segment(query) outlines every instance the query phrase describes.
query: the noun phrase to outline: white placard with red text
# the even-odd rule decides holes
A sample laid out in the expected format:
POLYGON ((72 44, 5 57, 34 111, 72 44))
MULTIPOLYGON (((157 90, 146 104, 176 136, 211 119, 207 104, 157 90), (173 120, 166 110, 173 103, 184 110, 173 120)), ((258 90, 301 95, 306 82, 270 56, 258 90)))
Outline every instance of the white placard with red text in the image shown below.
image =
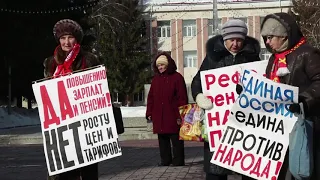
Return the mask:
POLYGON ((203 94, 211 99, 213 103, 213 109, 205 111, 207 131, 208 133, 208 138, 210 146, 210 151, 212 152, 216 149, 220 139, 222 135, 222 130, 225 124, 228 120, 229 113, 231 108, 235 101, 238 96, 236 92, 236 85, 239 80, 240 73, 244 69, 250 69, 254 70, 259 74, 264 75, 265 71, 268 61, 256 61, 258 62, 247 63, 231 66, 215 69, 205 71, 201 71, 200 76, 201 76, 202 88, 203 94))
POLYGON ((222 137, 212 157, 211 162, 220 166, 259 180, 277 180, 278 175, 283 163, 289 144, 289 135, 298 117, 289 111, 289 106, 294 103, 298 103, 298 87, 296 87, 274 82, 249 70, 245 70, 240 80, 244 87, 243 91, 231 109, 229 119, 224 128, 222 137))
POLYGON ((54 175, 82 167, 108 159, 121 156, 121 149, 119 145, 117 132, 112 108, 105 66, 100 66, 93 69, 72 74, 65 76, 35 83, 32 86, 38 106, 39 115, 41 122, 44 149, 49 175, 54 175))

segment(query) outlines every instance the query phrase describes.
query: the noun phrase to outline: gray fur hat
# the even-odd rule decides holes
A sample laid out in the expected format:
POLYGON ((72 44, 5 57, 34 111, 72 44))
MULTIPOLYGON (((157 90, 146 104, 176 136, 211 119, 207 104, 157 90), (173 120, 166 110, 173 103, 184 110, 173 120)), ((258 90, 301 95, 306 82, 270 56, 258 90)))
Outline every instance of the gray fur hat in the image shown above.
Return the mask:
POLYGON ((54 36, 57 41, 59 41, 60 37, 64 35, 72 35, 76 38, 79 43, 82 41, 83 37, 83 31, 80 25, 76 22, 70 19, 64 19, 59 21, 54 25, 53 32, 54 36))
POLYGON ((263 23, 261 31, 261 36, 278 36, 280 37, 285 36, 283 37, 287 36, 287 31, 285 27, 277 20, 273 18, 269 18, 263 23))
POLYGON ((248 29, 246 24, 244 21, 237 19, 232 19, 223 24, 221 31, 221 35, 223 36, 223 40, 225 40, 233 38, 238 38, 245 39, 246 35, 247 37, 248 29))

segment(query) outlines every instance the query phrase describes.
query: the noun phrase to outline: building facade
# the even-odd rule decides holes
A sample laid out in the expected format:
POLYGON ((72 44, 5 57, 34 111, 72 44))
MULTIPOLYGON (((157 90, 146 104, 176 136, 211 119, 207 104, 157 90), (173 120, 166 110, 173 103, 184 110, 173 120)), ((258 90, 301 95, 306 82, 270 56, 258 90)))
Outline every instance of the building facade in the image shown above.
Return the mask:
MULTIPOLYGON (((177 65, 178 70, 184 77, 190 91, 190 85, 203 60, 206 55, 206 44, 207 40, 215 35, 213 29, 213 3, 202 0, 186 0, 182 2, 178 0, 148 0, 144 5, 148 20, 147 23, 149 28, 148 32, 150 37, 151 54, 156 54, 160 51, 165 51, 171 54, 177 65)), ((246 22, 248 27, 248 35, 255 38, 260 41, 261 47, 261 51, 260 56, 262 60, 269 60, 270 54, 266 49, 260 34, 260 26, 263 19, 267 14, 279 12, 287 12, 291 6, 291 1, 241 1, 243 2, 229 0, 221 1, 218 0, 217 8, 218 12, 218 21, 219 29, 227 20, 232 18, 236 19, 240 19, 246 22)), ((146 98, 148 92, 147 88, 144 93, 146 98)))

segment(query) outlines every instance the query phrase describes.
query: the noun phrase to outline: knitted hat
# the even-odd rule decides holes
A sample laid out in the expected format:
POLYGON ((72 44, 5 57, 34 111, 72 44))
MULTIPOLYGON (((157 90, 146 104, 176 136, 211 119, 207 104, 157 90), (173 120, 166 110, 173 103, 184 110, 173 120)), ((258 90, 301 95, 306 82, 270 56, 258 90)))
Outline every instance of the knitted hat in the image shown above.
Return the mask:
POLYGON ((248 31, 247 27, 244 21, 237 19, 232 19, 228 21, 222 26, 221 33, 222 37, 223 35, 223 40, 227 40, 233 38, 238 38, 245 39, 246 36, 248 31))
POLYGON ((64 35, 73 35, 79 43, 82 41, 83 35, 83 31, 80 25, 76 22, 70 19, 64 19, 59 21, 54 25, 53 32, 54 35, 56 40, 59 41, 60 37, 64 35))
POLYGON ((162 55, 158 57, 156 61, 156 65, 160 64, 164 64, 164 65, 168 66, 168 60, 166 56, 164 55, 162 55))
POLYGON ((269 35, 278 36, 287 36, 287 31, 285 27, 277 20, 273 18, 268 18, 264 23, 262 26, 261 35, 264 36, 271 36, 269 35))

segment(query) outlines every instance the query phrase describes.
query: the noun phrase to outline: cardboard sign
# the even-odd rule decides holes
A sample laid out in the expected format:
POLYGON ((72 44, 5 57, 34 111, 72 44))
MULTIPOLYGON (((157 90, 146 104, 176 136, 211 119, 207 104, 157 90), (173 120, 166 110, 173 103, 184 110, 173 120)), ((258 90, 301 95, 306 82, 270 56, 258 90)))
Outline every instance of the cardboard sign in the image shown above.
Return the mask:
POLYGON ((49 175, 53 175, 79 168, 108 159, 121 156, 121 149, 119 145, 117 132, 112 108, 105 67, 101 66, 94 69, 88 70, 57 78, 33 84, 32 86, 38 107, 42 130, 44 150, 49 175))
POLYGON ((229 119, 224 128, 222 137, 212 158, 211 163, 216 164, 220 166, 256 179, 267 180, 276 180, 278 176, 284 160, 289 143, 289 134, 298 118, 294 114, 289 111, 289 106, 294 103, 298 103, 298 87, 291 86, 274 82, 249 70, 244 70, 241 82, 245 88, 233 106, 230 113, 229 119))
POLYGON ((213 103, 213 109, 205 111, 207 131, 208 133, 208 138, 210 146, 210 151, 213 152, 217 147, 217 145, 222 135, 222 129, 224 129, 224 125, 227 123, 231 108, 238 96, 236 92, 236 84, 238 84, 240 76, 240 72, 244 69, 249 69, 253 70, 259 74, 264 75, 265 71, 268 61, 258 61, 256 62, 248 63, 231 66, 215 69, 204 71, 200 73, 202 85, 202 90, 204 95, 211 99, 213 103))

